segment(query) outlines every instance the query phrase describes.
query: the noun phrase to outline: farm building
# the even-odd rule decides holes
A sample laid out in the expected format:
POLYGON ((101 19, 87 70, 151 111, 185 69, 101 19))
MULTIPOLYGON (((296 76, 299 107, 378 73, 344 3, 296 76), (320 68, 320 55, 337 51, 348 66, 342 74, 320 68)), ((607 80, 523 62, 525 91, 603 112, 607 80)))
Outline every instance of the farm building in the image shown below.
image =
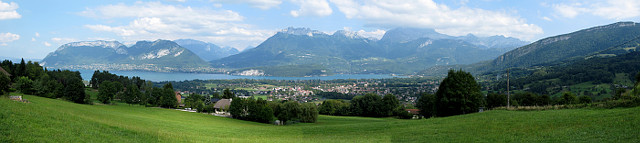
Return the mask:
POLYGON ((226 111, 230 105, 232 101, 231 99, 223 99, 219 100, 219 101, 215 103, 214 108, 215 109, 217 110, 215 111, 226 111))

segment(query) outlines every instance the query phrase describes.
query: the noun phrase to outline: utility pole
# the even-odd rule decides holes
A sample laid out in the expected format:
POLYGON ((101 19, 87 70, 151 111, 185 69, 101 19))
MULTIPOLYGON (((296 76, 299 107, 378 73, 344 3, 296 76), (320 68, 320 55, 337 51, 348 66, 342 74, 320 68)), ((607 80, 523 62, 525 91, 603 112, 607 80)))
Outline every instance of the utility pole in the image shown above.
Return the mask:
POLYGON ((507 98, 508 96, 507 103, 507 110, 510 106, 510 93, 509 89, 510 91, 510 86, 509 82, 510 78, 509 80, 509 74, 510 70, 509 72, 510 69, 507 69, 507 98))

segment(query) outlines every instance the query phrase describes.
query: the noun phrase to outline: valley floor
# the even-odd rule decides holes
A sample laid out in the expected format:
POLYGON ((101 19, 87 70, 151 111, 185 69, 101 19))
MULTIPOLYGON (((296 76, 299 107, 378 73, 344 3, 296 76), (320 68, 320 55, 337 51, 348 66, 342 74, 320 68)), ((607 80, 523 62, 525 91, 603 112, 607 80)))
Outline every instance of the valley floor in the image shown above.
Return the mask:
POLYGON ((331 116, 320 116, 317 123, 302 123, 285 126, 279 126, 238 120, 197 113, 192 113, 166 109, 141 107, 136 105, 132 106, 126 104, 108 105, 88 105, 76 104, 65 101, 26 95, 22 97, 31 103, 26 103, 13 101, 4 96, 0 98, 0 142, 165 142, 640 142, 640 107, 609 109, 578 109, 535 111, 508 111, 498 110, 458 116, 417 120, 404 120, 389 118, 343 117, 331 116))

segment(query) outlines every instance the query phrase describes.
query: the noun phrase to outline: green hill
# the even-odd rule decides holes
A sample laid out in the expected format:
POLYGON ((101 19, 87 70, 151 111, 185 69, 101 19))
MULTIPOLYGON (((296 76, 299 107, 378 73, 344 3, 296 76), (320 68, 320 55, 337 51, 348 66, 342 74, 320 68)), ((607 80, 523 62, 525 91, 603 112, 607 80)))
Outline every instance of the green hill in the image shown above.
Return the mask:
POLYGON ((467 65, 435 66, 419 72, 422 75, 439 75, 446 74, 447 69, 462 69, 477 74, 484 74, 490 72, 501 72, 509 68, 530 68, 534 67, 563 65, 581 61, 595 57, 607 57, 621 55, 632 52, 637 51, 636 47, 640 44, 640 24, 632 22, 619 22, 611 24, 589 28, 566 34, 559 35, 542 39, 528 45, 517 48, 501 55, 490 61, 485 61, 467 65))
POLYGON ((238 120, 197 113, 184 112, 175 110, 124 105, 88 105, 76 104, 65 101, 27 95, 23 97, 32 103, 13 102, 6 97, 0 98, 0 142, 640 142, 640 113, 640 107, 611 109, 578 109, 539 111, 492 111, 458 116, 420 120, 404 120, 388 118, 376 118, 320 116, 317 123, 302 123, 286 126, 278 126, 238 120))
POLYGON ((566 62, 571 60, 583 58, 590 55, 624 43, 628 41, 637 39, 640 35, 640 24, 632 22, 620 22, 612 24, 590 28, 567 34, 560 35, 543 39, 533 43, 508 52, 492 61, 492 65, 496 68, 519 67, 526 67, 544 64, 549 64, 566 62))

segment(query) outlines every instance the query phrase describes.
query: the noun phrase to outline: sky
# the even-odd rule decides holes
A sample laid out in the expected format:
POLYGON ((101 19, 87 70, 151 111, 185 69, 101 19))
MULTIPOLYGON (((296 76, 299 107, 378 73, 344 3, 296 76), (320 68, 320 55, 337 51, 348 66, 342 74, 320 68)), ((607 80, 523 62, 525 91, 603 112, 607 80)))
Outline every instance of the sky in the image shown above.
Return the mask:
POLYGON ((623 21, 640 22, 640 1, 636 0, 458 0, 268 0, 168 0, 146 1, 111 0, 65 0, 61 1, 43 0, 0 0, 0 57, 41 59, 62 45, 70 42, 102 40, 117 41, 126 44, 131 44, 141 40, 174 39, 195 39, 241 50, 256 46, 277 32, 288 27, 305 27, 331 34, 338 30, 350 30, 366 37, 381 38, 387 30, 399 27, 431 28, 441 33, 456 36, 471 34, 482 36, 502 35, 532 42, 547 37, 573 32, 581 29, 623 21))

